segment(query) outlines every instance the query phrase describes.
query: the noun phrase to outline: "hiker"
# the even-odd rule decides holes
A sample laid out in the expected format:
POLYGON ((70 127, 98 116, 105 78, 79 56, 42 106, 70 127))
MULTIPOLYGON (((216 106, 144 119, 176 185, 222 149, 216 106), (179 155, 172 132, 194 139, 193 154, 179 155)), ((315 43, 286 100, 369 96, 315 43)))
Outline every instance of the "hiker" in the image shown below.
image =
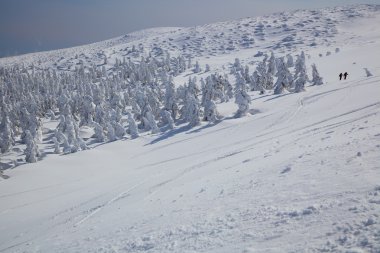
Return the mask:
POLYGON ((346 71, 344 74, 344 80, 346 80, 348 75, 348 73, 346 71))
POLYGON ((343 74, 341 72, 339 75, 340 80, 342 80, 342 78, 343 74))

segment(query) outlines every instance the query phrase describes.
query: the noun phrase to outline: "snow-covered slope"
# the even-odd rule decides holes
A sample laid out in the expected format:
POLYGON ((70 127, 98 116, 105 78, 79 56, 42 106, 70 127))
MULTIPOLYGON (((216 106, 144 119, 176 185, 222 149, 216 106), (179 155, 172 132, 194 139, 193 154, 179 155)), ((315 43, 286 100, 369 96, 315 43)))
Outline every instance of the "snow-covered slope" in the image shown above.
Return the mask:
MULTIPOLYGON (((246 64, 255 60, 254 53, 271 49, 280 55, 290 49, 298 53, 302 48, 309 57, 308 62, 316 63, 325 82, 322 86, 306 87, 306 92, 280 95, 249 93, 252 98, 252 115, 238 119, 232 118, 237 106, 231 102, 217 105, 224 119, 216 124, 205 124, 191 129, 183 125, 156 135, 144 134, 141 138, 118 141, 97 146, 89 150, 67 155, 48 154, 40 162, 21 166, 4 172, 8 179, 0 181, 0 252, 380 252, 380 63, 375 56, 380 52, 380 10, 378 6, 361 5, 353 7, 276 14, 265 17, 220 23, 194 28, 171 28, 147 30, 116 39, 82 47, 1 59, 0 65, 24 63, 71 70, 82 53, 88 63, 101 61, 103 52, 115 59, 126 52, 120 50, 144 42, 144 48, 153 49, 155 43, 161 48, 178 54, 187 53, 199 58, 201 63, 209 63, 213 70, 221 71, 238 56, 246 64), (247 48, 238 42, 246 32, 254 38, 254 44, 247 48), (348 80, 338 81, 338 73, 349 72, 348 80), (234 49, 220 49, 221 45, 228 46, 228 40, 233 40, 234 49), (374 76, 368 78, 362 68, 368 68, 374 76)), ((187 79, 189 72, 175 78, 180 82, 187 79)), ((51 142, 46 142, 46 150, 51 151, 51 142)))
POLYGON ((164 51, 168 51, 174 55, 180 54, 195 57, 209 57, 217 55, 230 55, 245 49, 252 49, 256 52, 260 50, 275 50, 281 52, 292 50, 308 49, 340 43, 352 38, 349 34, 342 33, 338 28, 340 25, 350 23, 364 17, 368 18, 377 15, 380 7, 376 5, 357 5, 352 6, 329 8, 318 10, 302 10, 280 13, 254 18, 245 18, 240 20, 217 23, 194 27, 153 28, 132 33, 113 39, 88 45, 65 49, 39 53, 35 53, 0 59, 0 67, 15 64, 33 64, 38 68, 45 68, 52 67, 61 70, 73 70, 78 63, 82 61, 88 64, 98 64, 103 62, 104 55, 112 59, 127 57, 135 57, 131 48, 141 49, 146 53, 157 55, 164 51), (337 40, 337 35, 344 36, 344 40, 337 40))

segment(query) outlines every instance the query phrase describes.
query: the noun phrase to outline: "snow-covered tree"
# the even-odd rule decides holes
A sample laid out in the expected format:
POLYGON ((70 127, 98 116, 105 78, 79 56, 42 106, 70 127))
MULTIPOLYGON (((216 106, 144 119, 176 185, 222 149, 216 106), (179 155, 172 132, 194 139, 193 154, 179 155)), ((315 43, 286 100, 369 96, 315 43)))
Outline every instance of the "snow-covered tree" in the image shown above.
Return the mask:
POLYGON ((190 94, 188 95, 187 104, 188 102, 187 109, 187 121, 189 122, 189 126, 193 127, 199 125, 200 123, 200 112, 199 101, 194 97, 195 96, 190 94))
POLYGON ((237 118, 245 116, 249 110, 249 104, 251 103, 251 99, 247 92, 246 91, 246 87, 245 82, 239 73, 236 77, 235 97, 235 102, 238 106, 238 110, 235 114, 236 119, 237 118))
POLYGON ((154 134, 156 134, 160 132, 160 131, 155 120, 153 115, 151 111, 147 111, 146 116, 147 121, 148 119, 148 123, 151 129, 151 133, 154 134))
POLYGON ((62 142, 63 148, 63 153, 66 154, 72 153, 73 150, 71 145, 70 145, 66 136, 66 135, 60 132, 57 134, 59 134, 59 138, 62 142))
POLYGON ((296 80, 295 81, 295 85, 294 92, 298 93, 299 92, 305 91, 305 85, 307 81, 308 77, 307 76, 306 71, 302 70, 302 71, 298 73, 298 76, 296 80))
POLYGON ((198 61, 196 61, 195 66, 193 70, 194 73, 200 73, 202 70, 200 66, 198 61))
POLYGON ((323 84, 323 80, 321 76, 320 76, 316 66, 315 64, 312 64, 312 84, 315 85, 321 85, 323 84))
POLYGON ((262 86, 260 82, 260 78, 258 74, 257 70, 255 70, 250 78, 249 84, 251 92, 252 91, 260 91, 264 93, 265 91, 264 87, 262 86))
POLYGON ((170 112, 166 110, 163 110, 164 118, 165 116, 165 121, 166 121, 169 128, 170 129, 174 129, 174 121, 172 117, 170 112))
POLYGON ((98 103, 95 108, 95 112, 94 121, 99 124, 103 126, 107 125, 106 124, 106 113, 103 105, 101 104, 103 103, 98 103))
POLYGON ((231 84, 228 79, 228 78, 227 74, 224 78, 221 78, 222 84, 223 82, 224 97, 224 101, 227 102, 230 100, 228 99, 232 99, 234 95, 233 90, 233 88, 231 84))
POLYGON ((265 89, 271 89, 273 84, 273 77, 267 73, 266 60, 265 58, 263 61, 259 63, 256 69, 259 78, 258 79, 259 83, 258 81, 259 86, 264 88, 265 89))
POLYGON ((206 83, 203 88, 202 102, 201 105, 204 106, 204 116, 202 120, 215 122, 217 118, 218 114, 215 103, 214 104, 213 99, 215 96, 216 92, 214 83, 211 77, 207 77, 206 83))
POLYGON ((277 72, 276 63, 276 59, 274 55, 273 50, 271 53, 271 57, 269 59, 267 67, 268 71, 267 70, 268 74, 269 75, 274 76, 277 72))
POLYGON ((109 142, 112 142, 117 140, 117 139, 113 125, 109 122, 108 121, 107 128, 107 138, 109 142))
POLYGON ((9 117, 4 114, 0 126, 0 149, 1 153, 4 153, 10 150, 10 149, 15 143, 14 135, 9 117))
POLYGON ((114 127, 115 134, 118 139, 122 139, 123 137, 126 133, 125 129, 124 128, 121 123, 114 121, 112 123, 113 129, 114 127))
POLYGON ((204 118, 202 118, 206 121, 215 122, 218 120, 219 114, 218 112, 215 104, 214 101, 210 100, 208 100, 205 105, 204 112, 204 118))
POLYGON ((24 152, 26 157, 25 160, 28 163, 35 163, 40 155, 40 153, 38 149, 38 145, 37 145, 35 140, 29 130, 26 130, 25 136, 26 148, 24 152))
POLYGON ((291 54, 287 54, 286 56, 287 60, 286 66, 289 68, 290 68, 294 67, 294 63, 293 56, 291 54))
POLYGON ((282 94, 286 88, 287 90, 291 85, 293 81, 292 79, 293 79, 291 74, 283 58, 281 58, 278 63, 277 81, 276 81, 274 90, 274 94, 282 94))
POLYGON ((66 129, 65 133, 67 137, 69 144, 72 145, 76 146, 77 142, 76 140, 76 136, 74 124, 72 117, 69 114, 66 118, 66 129))
POLYGON ((306 80, 310 80, 309 79, 307 76, 306 64, 306 60, 305 53, 302 51, 300 55, 298 55, 295 65, 295 73, 294 75, 296 79, 298 78, 301 72, 302 72, 302 75, 306 75, 306 80))
POLYGON ((192 78, 190 76, 188 82, 187 91, 185 91, 189 94, 191 94, 197 98, 198 97, 199 89, 198 84, 197 86, 197 81, 196 77, 192 78))
POLYGON ((81 108, 81 120, 80 125, 86 125, 90 126, 92 124, 95 111, 95 104, 93 103, 93 99, 91 96, 87 95, 83 97, 83 104, 81 108))
POLYGON ((79 149, 83 151, 84 150, 85 150, 89 149, 85 141, 81 138, 80 133, 79 124, 74 120, 73 119, 73 124, 75 132, 76 143, 75 143, 76 145, 75 146, 79 149))
POLYGON ((241 73, 246 82, 249 83, 250 81, 249 67, 250 66, 246 65, 243 72, 242 70, 241 73))
POLYGON ((137 125, 131 113, 129 111, 128 114, 128 120, 127 118, 128 124, 128 131, 132 138, 135 138, 139 137, 139 133, 138 130, 137 125))
POLYGON ((97 141, 100 142, 104 142, 106 138, 105 137, 104 130, 102 126, 98 123, 97 122, 93 122, 94 132, 95 132, 94 136, 97 141))
POLYGON ((175 85, 174 85, 172 77, 170 77, 165 87, 165 102, 164 104, 165 110, 169 111, 171 113, 171 117, 175 120, 177 118, 178 110, 179 110, 178 107, 175 89, 175 85))
POLYGON ((242 67, 241 64, 240 59, 239 58, 235 58, 235 60, 233 66, 235 70, 236 71, 240 71, 242 67))

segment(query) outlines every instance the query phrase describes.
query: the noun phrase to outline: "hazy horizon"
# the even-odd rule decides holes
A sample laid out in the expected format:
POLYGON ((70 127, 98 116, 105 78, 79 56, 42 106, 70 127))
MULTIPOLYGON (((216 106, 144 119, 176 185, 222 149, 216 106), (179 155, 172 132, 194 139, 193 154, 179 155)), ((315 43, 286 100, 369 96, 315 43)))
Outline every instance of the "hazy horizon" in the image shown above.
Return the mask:
POLYGON ((146 28, 168 26, 191 26, 247 17, 253 17, 281 11, 287 11, 297 9, 305 9, 361 3, 380 4, 380 0, 322 0, 313 2, 302 0, 267 0, 263 2, 259 0, 237 0, 233 1, 225 0, 142 0, 138 1, 108 0, 3 0, 0 3, 0 57, 10 56, 33 52, 51 50, 87 44, 108 39, 146 28))

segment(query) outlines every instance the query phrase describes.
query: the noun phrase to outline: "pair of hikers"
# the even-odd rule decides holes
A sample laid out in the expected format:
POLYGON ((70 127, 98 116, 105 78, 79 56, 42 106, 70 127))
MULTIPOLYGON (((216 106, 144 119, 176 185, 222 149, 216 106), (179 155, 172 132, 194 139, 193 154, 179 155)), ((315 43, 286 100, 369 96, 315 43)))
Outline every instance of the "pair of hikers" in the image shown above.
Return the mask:
POLYGON ((348 75, 348 74, 346 71, 344 74, 342 73, 339 74, 339 78, 341 81, 343 76, 344 76, 344 80, 346 80, 348 75))

